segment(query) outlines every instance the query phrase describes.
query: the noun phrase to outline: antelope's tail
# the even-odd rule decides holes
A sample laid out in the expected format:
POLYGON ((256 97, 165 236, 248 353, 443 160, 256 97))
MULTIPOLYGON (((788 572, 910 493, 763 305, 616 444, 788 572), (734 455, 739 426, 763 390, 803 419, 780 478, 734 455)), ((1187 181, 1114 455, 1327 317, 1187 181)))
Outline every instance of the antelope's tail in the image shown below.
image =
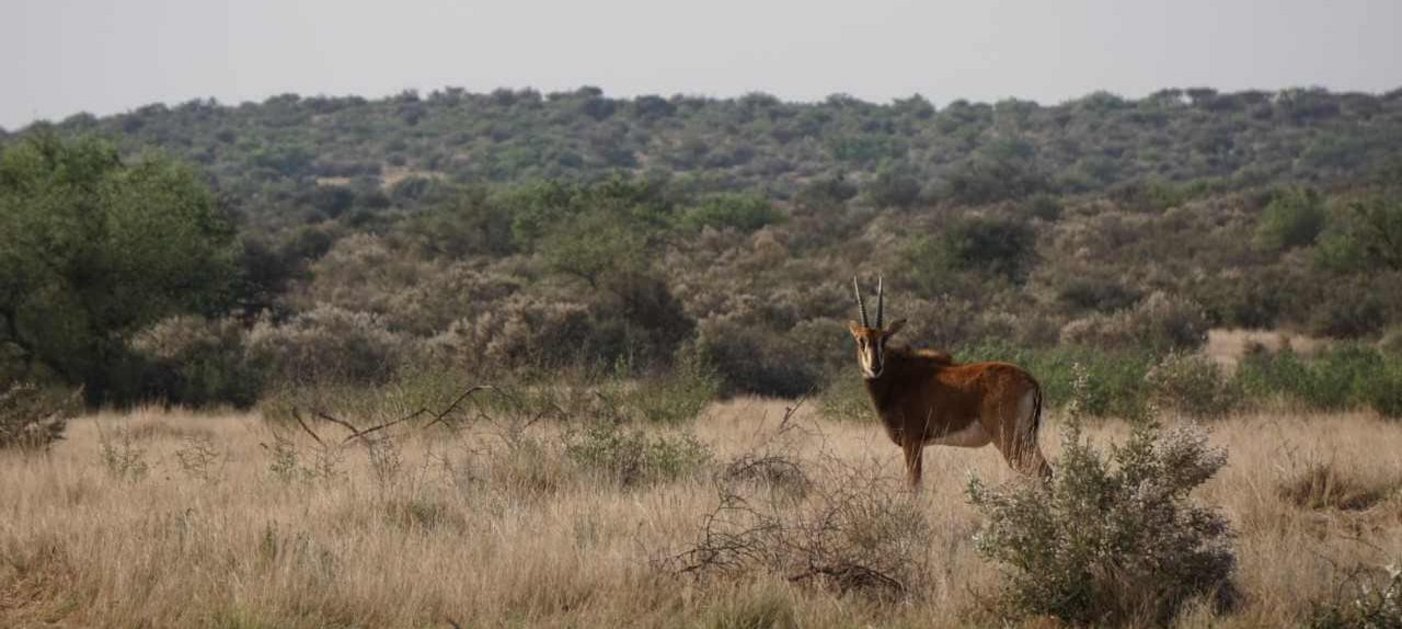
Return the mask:
POLYGON ((1035 390, 1034 404, 1031 421, 1031 439, 1034 444, 1038 443, 1038 438, 1041 426, 1043 410, 1043 395, 1042 388, 1039 383, 1034 380, 1033 382, 1035 390))

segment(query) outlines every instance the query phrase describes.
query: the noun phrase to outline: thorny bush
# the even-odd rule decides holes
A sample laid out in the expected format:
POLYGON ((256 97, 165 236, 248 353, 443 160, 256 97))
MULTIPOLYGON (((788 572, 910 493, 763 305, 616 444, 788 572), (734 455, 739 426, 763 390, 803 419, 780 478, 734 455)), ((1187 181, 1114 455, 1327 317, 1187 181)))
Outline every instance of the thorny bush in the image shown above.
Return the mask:
POLYGON ((903 599, 927 591, 932 573, 927 557, 932 528, 918 502, 894 479, 885 477, 875 470, 831 460, 822 465, 805 465, 791 458, 769 454, 740 456, 718 476, 719 504, 702 522, 699 539, 682 552, 661 562, 675 572, 703 579, 750 579, 769 574, 800 585, 811 585, 881 600, 903 599))
POLYGON ((1226 452, 1210 447, 1199 429, 1175 428, 1164 431, 1153 421, 1137 425, 1127 442, 1104 453, 1089 445, 1074 411, 1055 476, 1048 486, 1021 482, 992 489, 973 477, 967 489, 972 504, 987 520, 974 540, 980 554, 1007 567, 1007 607, 1017 615, 1048 615, 1077 624, 1153 624, 1169 622, 1189 599, 1206 596, 1223 605, 1230 601, 1230 578, 1235 562, 1228 520, 1216 509, 1188 502, 1190 491, 1208 480, 1226 464, 1226 452))
POLYGON ((43 390, 32 384, 20 382, 10 385, 0 393, 0 449, 11 448, 26 450, 46 450, 53 442, 62 439, 68 419, 76 413, 80 398, 77 393, 66 396, 43 390))

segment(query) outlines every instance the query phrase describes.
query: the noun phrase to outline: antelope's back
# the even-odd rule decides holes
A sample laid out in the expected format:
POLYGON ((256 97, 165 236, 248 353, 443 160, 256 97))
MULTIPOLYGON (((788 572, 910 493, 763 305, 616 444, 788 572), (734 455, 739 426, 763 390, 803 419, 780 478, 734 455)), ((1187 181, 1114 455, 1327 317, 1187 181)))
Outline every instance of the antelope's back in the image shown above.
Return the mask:
POLYGON ((951 364, 938 370, 935 376, 942 384, 969 392, 1016 394, 1039 388, 1039 383, 1027 370, 1013 363, 995 361, 977 362, 978 363, 951 364))

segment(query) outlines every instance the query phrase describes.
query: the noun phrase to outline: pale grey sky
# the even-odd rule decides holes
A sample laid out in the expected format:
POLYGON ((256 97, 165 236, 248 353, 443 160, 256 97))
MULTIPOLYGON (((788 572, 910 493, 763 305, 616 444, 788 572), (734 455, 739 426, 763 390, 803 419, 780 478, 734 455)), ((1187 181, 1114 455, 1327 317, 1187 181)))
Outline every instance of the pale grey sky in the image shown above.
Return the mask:
POLYGON ((1402 0, 1112 0, 910 1, 616 0, 497 1, 399 0, 375 3, 340 0, 0 0, 0 126, 13 130, 36 119, 59 120, 75 112, 117 113, 154 102, 177 103, 204 96, 231 104, 281 93, 381 96, 412 87, 426 92, 448 85, 484 92, 500 87, 534 87, 546 92, 595 84, 614 96, 685 93, 725 97, 761 90, 789 100, 815 100, 839 91, 878 103, 920 92, 940 106, 954 99, 994 100, 1010 96, 1054 103, 1102 89, 1135 98, 1164 87, 1208 86, 1224 90, 1318 85, 1337 90, 1380 92, 1402 87, 1402 0))

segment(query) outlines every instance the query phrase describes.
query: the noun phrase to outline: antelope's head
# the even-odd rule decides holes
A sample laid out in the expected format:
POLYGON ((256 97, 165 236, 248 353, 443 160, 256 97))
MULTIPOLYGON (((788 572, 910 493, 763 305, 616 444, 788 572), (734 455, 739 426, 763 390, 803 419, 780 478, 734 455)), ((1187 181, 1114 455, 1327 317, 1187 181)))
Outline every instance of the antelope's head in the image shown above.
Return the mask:
POLYGON ((905 320, 901 319, 892 322, 888 328, 883 325, 884 311, 884 302, 883 279, 878 279, 878 301, 875 326, 871 326, 857 280, 854 276, 853 283, 861 317, 861 322, 849 321, 849 330, 855 341, 859 364, 866 379, 875 379, 881 376, 885 365, 886 342, 903 327, 905 320))

